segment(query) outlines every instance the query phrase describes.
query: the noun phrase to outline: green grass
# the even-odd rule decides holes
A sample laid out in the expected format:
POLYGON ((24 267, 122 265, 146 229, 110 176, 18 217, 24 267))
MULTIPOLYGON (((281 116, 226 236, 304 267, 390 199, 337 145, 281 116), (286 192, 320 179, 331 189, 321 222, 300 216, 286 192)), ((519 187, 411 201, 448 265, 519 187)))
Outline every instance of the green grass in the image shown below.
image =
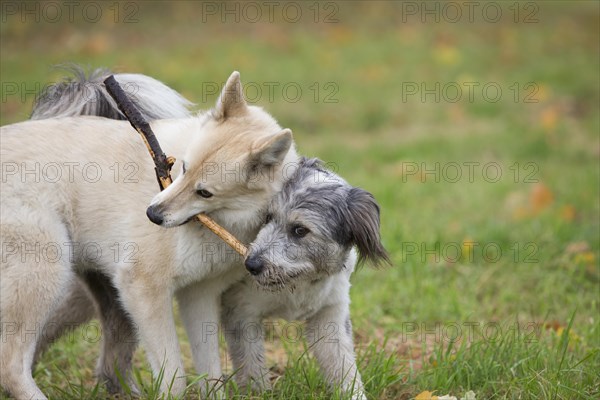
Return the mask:
MULTIPOLYGON (((108 16, 98 23, 24 23, 12 17, 1 25, 3 99, 0 120, 6 124, 27 119, 36 88, 62 76, 48 67, 67 61, 145 73, 161 79, 203 107, 210 107, 216 96, 202 92, 212 82, 222 83, 233 69, 240 69, 244 83, 253 82, 264 89, 257 102, 293 131, 300 153, 329 161, 349 182, 372 191, 382 207, 382 236, 395 264, 386 270, 361 269, 353 278, 352 311, 361 371, 370 399, 409 399, 426 390, 461 397, 470 389, 481 399, 595 399, 600 397, 600 242, 599 39, 599 5, 593 2, 539 3, 538 23, 513 23, 508 3, 501 3, 506 17, 494 24, 478 18, 472 23, 422 23, 417 15, 403 22, 401 3, 339 3, 338 24, 313 24, 309 17, 293 25, 277 17, 275 23, 222 24, 216 17, 203 24, 199 5, 179 1, 172 10, 160 2, 139 4, 138 24, 113 23, 108 16), (479 90, 470 102, 466 92, 458 102, 406 94, 405 87, 413 83, 432 88, 439 84, 472 82, 497 84, 504 92, 498 102, 487 101, 479 90), (277 89, 271 102, 263 82, 297 83, 304 94, 292 103, 277 89), (496 181, 482 171, 486 165, 498 166, 503 175, 496 181), (453 184, 450 171, 451 162, 461 166, 462 178, 453 184), (439 162, 440 173, 423 175, 423 167, 433 169, 439 162), (474 166, 473 180, 465 164, 474 166), (528 94, 537 102, 524 102, 528 94)), ((53 398, 105 398, 104 387, 94 385, 93 372, 99 344, 84 341, 80 330, 63 339, 47 352, 35 370, 36 382, 53 398)), ((279 377, 265 398, 327 399, 331 396, 315 365, 301 344, 276 341, 269 348, 269 365, 279 377)), ((135 358, 136 375, 146 397, 155 399, 158 393, 141 350, 135 358)), ((189 348, 181 330, 187 372, 193 372, 189 348)))

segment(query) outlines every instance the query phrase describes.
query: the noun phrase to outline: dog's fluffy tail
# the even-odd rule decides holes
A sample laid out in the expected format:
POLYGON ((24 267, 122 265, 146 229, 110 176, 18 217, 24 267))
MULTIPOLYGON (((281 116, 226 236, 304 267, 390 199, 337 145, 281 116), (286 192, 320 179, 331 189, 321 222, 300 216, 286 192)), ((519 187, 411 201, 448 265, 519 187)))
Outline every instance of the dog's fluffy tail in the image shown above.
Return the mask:
MULTIPOLYGON (((93 71, 87 76, 85 72, 81 67, 75 65, 64 67, 73 75, 60 82, 49 86, 38 95, 30 118, 35 120, 53 118, 79 116, 83 115, 103 117, 122 120, 126 118, 118 108, 117 104, 109 94, 103 82, 112 73, 109 69, 100 68, 93 71)), ((140 74, 115 74, 114 77, 135 104, 145 119, 150 120, 174 118, 183 118, 191 116, 190 108, 194 105, 177 92, 156 79, 140 74)))

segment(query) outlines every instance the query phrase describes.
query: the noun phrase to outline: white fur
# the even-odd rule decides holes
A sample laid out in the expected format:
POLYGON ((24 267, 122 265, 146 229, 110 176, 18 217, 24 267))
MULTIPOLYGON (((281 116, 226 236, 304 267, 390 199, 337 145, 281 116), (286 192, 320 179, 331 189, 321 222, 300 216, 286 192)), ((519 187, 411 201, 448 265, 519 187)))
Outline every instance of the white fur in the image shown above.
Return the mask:
POLYGON ((350 278, 357 260, 356 250, 352 249, 349 254, 343 270, 314 282, 299 280, 293 291, 285 290, 273 292, 257 288, 252 277, 248 277, 234 285, 223 294, 222 322, 230 353, 235 363, 241 366, 234 372, 236 380, 242 386, 251 386, 259 390, 269 386, 268 379, 268 371, 265 366, 262 331, 258 339, 252 333, 252 338, 245 338, 245 333, 250 328, 261 327, 265 318, 282 318, 288 321, 306 321, 305 336, 312 354, 314 355, 329 383, 339 387, 344 391, 352 394, 353 399, 366 400, 360 375, 357 368, 352 335, 347 329, 350 318, 350 278))
POLYGON ((154 116, 160 119, 169 118, 186 118, 189 114, 189 109, 193 104, 174 90, 153 78, 142 74, 119 73, 114 76, 117 81, 131 98, 132 97, 136 104, 141 104, 145 105, 144 112, 149 115, 154 116))

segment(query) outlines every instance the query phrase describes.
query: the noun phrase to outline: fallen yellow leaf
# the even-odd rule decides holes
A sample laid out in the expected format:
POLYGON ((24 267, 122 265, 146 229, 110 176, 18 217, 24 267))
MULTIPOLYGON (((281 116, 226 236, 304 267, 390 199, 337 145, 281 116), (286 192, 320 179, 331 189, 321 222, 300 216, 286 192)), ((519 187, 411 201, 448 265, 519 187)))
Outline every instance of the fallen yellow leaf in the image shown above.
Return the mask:
POLYGON ((446 45, 442 45, 435 48, 433 52, 433 56, 436 61, 441 64, 446 65, 454 65, 458 63, 461 59, 461 55, 459 51, 456 47, 446 45))
POLYGON ((556 107, 549 107, 542 111, 540 118, 542 127, 547 131, 553 131, 556 127, 558 120, 559 115, 556 107))
POLYGON ((560 218, 565 221, 570 222, 572 222, 575 218, 576 213, 575 208, 571 205, 565 205, 561 208, 560 213, 560 218))
POLYGON ((438 396, 434 396, 433 392, 427 391, 423 391, 415 397, 415 400, 438 400, 438 396))
POLYGON ((538 183, 533 186, 530 195, 530 202, 531 208, 534 213, 538 213, 544 209, 552 203, 554 199, 553 193, 551 192, 549 188, 542 183, 538 183))
POLYGON ((538 84, 538 90, 535 96, 540 102, 546 101, 546 100, 550 98, 552 91, 551 93, 551 88, 545 84, 538 84))
POLYGON ((590 251, 585 251, 587 252, 583 252, 576 255, 574 261, 578 264, 593 264, 595 261, 595 255, 594 253, 590 251))

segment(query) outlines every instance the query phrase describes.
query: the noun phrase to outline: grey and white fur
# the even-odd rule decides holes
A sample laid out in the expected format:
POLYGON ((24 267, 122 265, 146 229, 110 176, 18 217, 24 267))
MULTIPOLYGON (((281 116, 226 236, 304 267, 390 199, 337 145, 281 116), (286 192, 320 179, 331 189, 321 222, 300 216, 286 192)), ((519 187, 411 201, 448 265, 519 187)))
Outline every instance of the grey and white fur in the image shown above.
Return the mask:
MULTIPOLYGON (((87 75, 83 69, 76 65, 67 65, 62 68, 68 71, 73 76, 65 79, 61 82, 49 86, 37 96, 30 119, 35 120, 43 119, 82 116, 97 116, 124 121, 126 118, 106 89, 103 82, 113 72, 104 68, 99 68, 92 71, 87 75)), ((189 101, 174 90, 154 78, 142 74, 120 73, 113 76, 137 107, 144 119, 149 121, 161 119, 184 118, 191 116, 190 109, 194 104, 189 101)))
POLYGON ((250 248, 244 264, 251 276, 232 286, 222 297, 222 322, 235 372, 234 377, 240 386, 258 389, 268 387, 268 372, 265 366, 263 340, 245 337, 246 328, 261 326, 264 319, 270 317, 282 318, 289 321, 306 320, 306 339, 328 382, 357 399, 365 399, 362 381, 356 365, 349 308, 350 277, 357 262, 368 260, 376 264, 389 263, 389 258, 380 240, 380 209, 373 196, 365 190, 353 187, 336 174, 323 168, 319 160, 302 158, 299 167, 271 202, 267 212, 266 221, 250 248))

